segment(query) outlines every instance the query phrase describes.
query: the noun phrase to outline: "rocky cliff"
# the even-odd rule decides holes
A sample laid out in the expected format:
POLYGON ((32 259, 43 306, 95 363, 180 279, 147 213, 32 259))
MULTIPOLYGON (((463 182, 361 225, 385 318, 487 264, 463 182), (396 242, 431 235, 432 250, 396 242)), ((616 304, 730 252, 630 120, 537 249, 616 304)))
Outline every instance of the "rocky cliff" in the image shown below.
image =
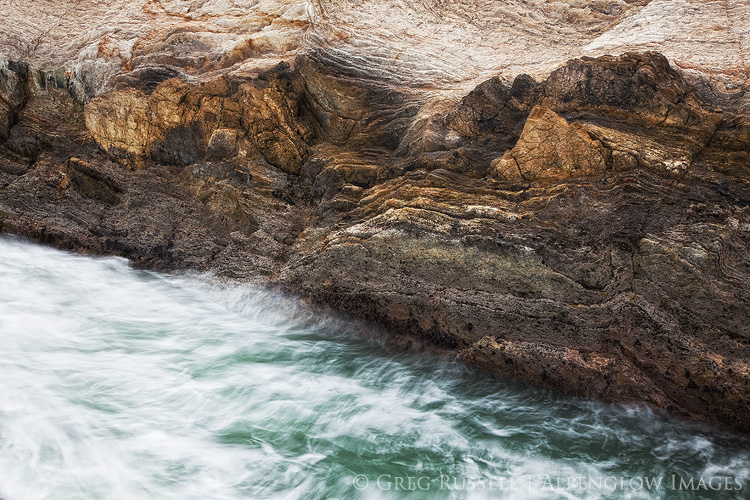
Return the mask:
POLYGON ((1 0, 8 21, 0 37, 0 211, 0 229, 87 253, 122 255, 147 268, 209 270, 226 277, 272 283, 353 316, 381 324, 402 339, 452 350, 460 359, 515 378, 573 394, 612 401, 641 402, 750 431, 750 107, 750 9, 733 2, 664 0, 453 2, 430 0, 365 2, 256 0, 157 0, 23 3, 1 0))

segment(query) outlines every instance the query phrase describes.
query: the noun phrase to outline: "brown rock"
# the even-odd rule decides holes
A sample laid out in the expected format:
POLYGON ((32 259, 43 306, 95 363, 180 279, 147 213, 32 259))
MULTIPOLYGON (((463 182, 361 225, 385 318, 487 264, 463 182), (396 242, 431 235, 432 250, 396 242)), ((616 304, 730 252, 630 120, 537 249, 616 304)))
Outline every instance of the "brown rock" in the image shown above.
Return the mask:
POLYGON ((147 150, 150 141, 151 129, 148 100, 143 92, 133 89, 129 89, 112 93, 103 98, 95 99, 86 106, 84 115, 87 128, 95 139, 103 149, 114 156, 120 156, 124 155, 135 157, 143 156, 147 150))
POLYGON ((90 163, 81 160, 77 158, 71 158, 68 162, 66 173, 67 174, 68 186, 76 190, 84 197, 100 201, 109 205, 117 205, 120 201, 119 193, 122 193, 122 189, 117 182, 100 171, 90 163))
POLYGON ((0 54, 0 144, 8 139, 11 128, 17 120, 19 110, 24 106, 27 99, 27 84, 28 68, 26 64, 20 62, 7 60, 0 54))
POLYGON ((147 160, 176 165, 190 165, 203 160, 207 154, 216 155, 218 150, 226 158, 234 156, 242 151, 245 155, 260 152, 270 164, 291 173, 297 173, 309 154, 308 141, 315 139, 311 126, 301 113, 300 104, 301 94, 294 89, 293 77, 281 66, 281 76, 272 73, 263 80, 253 80, 240 84, 234 91, 226 79, 222 78, 199 84, 192 84, 176 78, 159 83, 149 96, 137 89, 118 90, 92 100, 85 108, 86 126, 95 140, 112 156, 140 166, 147 160))
POLYGON ((568 177, 601 174, 607 169, 607 152, 600 142, 592 139, 582 127, 576 124, 571 125, 549 108, 537 105, 530 113, 516 146, 491 164, 498 179, 513 181, 559 180, 568 177))
POLYGON ((313 142, 315 136, 311 121, 301 110, 301 90, 298 86, 299 82, 286 75, 280 78, 273 76, 267 85, 260 86, 252 85, 243 85, 237 98, 240 104, 240 112, 242 132, 250 143, 265 157, 268 162, 286 172, 297 174, 310 154, 309 143, 313 142))

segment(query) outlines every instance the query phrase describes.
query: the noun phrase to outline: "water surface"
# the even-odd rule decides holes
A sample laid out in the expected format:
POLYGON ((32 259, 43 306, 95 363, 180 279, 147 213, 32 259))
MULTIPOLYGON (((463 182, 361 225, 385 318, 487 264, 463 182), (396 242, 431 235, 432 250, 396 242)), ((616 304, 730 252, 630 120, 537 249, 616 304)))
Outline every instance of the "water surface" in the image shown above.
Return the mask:
POLYGON ((604 405, 561 397, 474 373, 460 365, 429 354, 399 351, 376 339, 361 336, 354 325, 318 317, 287 300, 247 286, 222 286, 205 277, 180 277, 133 270, 123 258, 87 259, 4 237, 0 239, 0 497, 4 500, 274 499, 443 498, 750 498, 750 442, 747 438, 655 414, 644 409, 604 405))

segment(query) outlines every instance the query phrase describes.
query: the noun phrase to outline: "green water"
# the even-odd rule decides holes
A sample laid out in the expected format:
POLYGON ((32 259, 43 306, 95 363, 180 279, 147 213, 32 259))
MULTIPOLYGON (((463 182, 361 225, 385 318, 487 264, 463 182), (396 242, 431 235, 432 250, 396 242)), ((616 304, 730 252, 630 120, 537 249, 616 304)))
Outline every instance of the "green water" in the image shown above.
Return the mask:
POLYGON ((567 398, 484 376, 437 356, 398 350, 342 321, 320 318, 282 298, 249 287, 217 285, 208 277, 174 277, 132 270, 124 260, 82 258, 5 238, 0 240, 0 497, 4 500, 61 499, 253 499, 630 498, 750 498, 750 439, 671 418, 640 408, 604 405, 567 398))

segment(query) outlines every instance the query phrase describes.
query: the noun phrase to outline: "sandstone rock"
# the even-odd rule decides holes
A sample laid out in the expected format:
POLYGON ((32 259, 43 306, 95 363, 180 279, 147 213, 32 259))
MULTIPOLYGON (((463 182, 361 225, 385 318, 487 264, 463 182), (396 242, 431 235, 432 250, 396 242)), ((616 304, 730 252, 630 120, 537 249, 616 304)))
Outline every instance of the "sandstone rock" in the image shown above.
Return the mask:
POLYGON ((215 154, 217 148, 224 148, 225 157, 233 157, 239 152, 238 143, 245 149, 260 152, 270 164, 295 174, 309 155, 308 141, 315 139, 310 123, 300 116, 300 93, 293 89, 294 84, 287 75, 233 84, 222 78, 199 84, 191 84, 180 79, 171 79, 158 84, 150 96, 136 89, 124 89, 93 99, 85 108, 86 125, 96 141, 112 156, 140 165, 147 159, 167 164, 187 165, 202 161, 208 153, 215 154))
POLYGON ((748 78, 748 33, 747 22, 750 8, 745 2, 693 2, 685 0, 652 0, 648 5, 598 37, 581 50, 588 55, 599 55, 612 52, 641 51, 655 46, 681 68, 697 70, 715 75, 719 79, 740 82, 748 78))
POLYGON ((537 106, 530 113, 516 146, 501 158, 492 163, 496 175, 502 180, 532 182, 538 180, 559 180, 566 177, 601 174, 606 170, 608 151, 597 141, 593 140, 582 127, 570 124, 550 109, 543 106, 537 106))
POLYGON ((149 103, 145 95, 136 89, 130 89, 126 91, 118 91, 88 104, 85 111, 86 126, 102 148, 114 156, 142 156, 147 150, 151 130, 149 111, 149 103))
POLYGON ((599 0, 592 2, 537 0, 531 2, 516 0, 495 5, 477 1, 444 3, 436 0, 408 1, 370 1, 358 4, 336 0, 307 3, 299 0, 225 1, 176 0, 92 1, 87 2, 38 0, 31 4, 14 0, 3 1, 7 21, 0 40, 12 58, 24 60, 35 66, 68 64, 77 96, 87 99, 110 90, 120 75, 164 65, 191 75, 224 70, 238 71, 267 69, 284 60, 289 61, 301 48, 322 53, 327 66, 357 70, 358 75, 412 85, 451 87, 458 97, 480 82, 498 74, 509 80, 524 72, 540 80, 565 61, 584 55, 594 56, 659 48, 679 67, 696 70, 728 85, 738 85, 748 79, 748 54, 747 7, 741 4, 660 0, 599 0))
POLYGON ((345 142, 352 134, 357 122, 361 119, 366 106, 364 102, 364 93, 361 88, 346 81, 327 74, 325 69, 311 57, 303 57, 298 60, 298 64, 305 83, 305 91, 309 97, 309 101, 323 135, 327 139, 335 143, 345 142))
POLYGON ((240 66, 249 57, 253 58, 252 70, 269 69, 281 62, 292 58, 300 46, 308 21, 304 2, 296 0, 235 0, 231 2, 190 0, 120 0, 110 1, 96 0, 84 3, 70 0, 59 2, 43 0, 33 3, 5 0, 2 5, 8 21, 0 37, 0 44, 13 56, 41 68, 65 66, 70 75, 75 95, 84 101, 113 89, 117 82, 144 80, 148 83, 153 76, 166 71, 193 75, 240 66), (136 72, 132 78, 118 78, 136 72), (144 72, 151 72, 151 76, 143 79, 144 72))
POLYGON ((489 336, 481 339, 459 354, 459 358, 507 374, 513 373, 516 377, 530 382, 536 380, 555 380, 551 385, 557 390, 569 394, 578 392, 583 385, 587 396, 605 400, 647 401, 656 406, 668 406, 670 402, 669 396, 663 393, 631 360, 614 355, 579 351, 562 346, 558 346, 519 341, 509 341, 489 336), (620 382, 616 388, 606 381, 616 379, 620 382), (560 367, 575 367, 565 369, 560 367))
POLYGON ((491 132, 500 133, 511 133, 525 114, 512 107, 508 103, 510 91, 498 78, 493 78, 481 84, 467 95, 446 117, 447 127, 466 137, 476 137, 483 133, 491 132))
POLYGON ((309 144, 314 141, 315 136, 311 121, 304 113, 301 107, 302 94, 297 81, 286 78, 273 77, 266 86, 242 85, 238 98, 240 107, 240 123, 249 143, 262 153, 269 163, 289 173, 298 173, 310 154, 309 144))
POLYGON ((233 158, 238 152, 238 148, 237 139, 238 131, 227 128, 218 128, 211 134, 207 148, 207 158, 212 159, 233 158))

